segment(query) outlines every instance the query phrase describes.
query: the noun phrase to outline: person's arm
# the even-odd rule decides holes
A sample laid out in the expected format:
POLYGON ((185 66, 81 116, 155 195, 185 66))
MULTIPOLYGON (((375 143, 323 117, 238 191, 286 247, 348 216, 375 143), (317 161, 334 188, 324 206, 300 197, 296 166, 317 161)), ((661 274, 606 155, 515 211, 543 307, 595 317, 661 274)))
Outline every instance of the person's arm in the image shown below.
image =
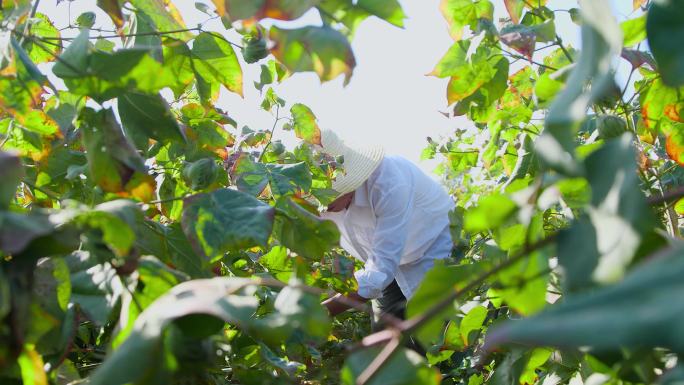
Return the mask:
POLYGON ((363 269, 354 273, 359 285, 358 294, 365 298, 373 299, 382 295, 382 290, 388 286, 395 278, 404 249, 408 233, 409 221, 413 208, 413 196, 411 186, 399 180, 389 178, 381 183, 377 183, 371 197, 374 207, 376 218, 376 226, 373 238, 373 243, 371 251, 363 269))
POLYGON ((332 297, 331 297, 321 303, 327 308, 327 309, 331 317, 334 317, 343 312, 351 308, 363 306, 369 299, 362 297, 357 293, 355 292, 345 296, 339 293, 332 297))

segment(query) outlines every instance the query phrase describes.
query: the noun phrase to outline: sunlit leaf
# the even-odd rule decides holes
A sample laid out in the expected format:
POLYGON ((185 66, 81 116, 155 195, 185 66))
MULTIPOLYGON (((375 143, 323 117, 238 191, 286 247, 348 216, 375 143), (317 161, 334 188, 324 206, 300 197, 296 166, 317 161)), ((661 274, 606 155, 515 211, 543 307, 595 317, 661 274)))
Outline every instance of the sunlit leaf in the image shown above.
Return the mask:
POLYGON ((302 104, 294 104, 291 108, 291 113, 294 120, 294 127, 295 133, 298 138, 302 139, 308 143, 321 145, 321 132, 317 122, 317 118, 310 109, 310 108, 302 104))
POLYGON ((624 40, 623 45, 626 47, 630 47, 646 39, 646 14, 641 16, 633 19, 626 20, 620 24, 624 36, 624 40))
POLYGON ((512 22, 516 24, 519 23, 522 12, 525 6, 524 0, 504 0, 505 7, 510 17, 512 22))
POLYGON ((187 28, 180 14, 170 0, 130 0, 131 4, 142 11, 151 18, 159 32, 168 32, 177 31, 179 32, 169 33, 169 36, 177 39, 188 40, 193 36, 187 31, 181 31, 187 28))
POLYGON ((450 34, 454 40, 460 40, 463 35, 463 30, 467 25, 473 33, 477 30, 479 21, 481 19, 493 21, 494 7, 489 0, 442 0, 440 4, 440 9, 450 27, 450 34))
POLYGON ((666 138, 665 148, 668 155, 671 159, 675 161, 681 165, 684 165, 684 124, 680 123, 677 123, 667 127, 664 131, 666 138))
POLYGON ((242 71, 236 55, 230 43, 221 36, 215 33, 203 32, 195 38, 192 49, 193 63, 197 76, 207 83, 211 90, 209 93, 211 99, 215 101, 218 96, 218 85, 222 85, 231 91, 243 96, 243 86, 242 71))
POLYGON ((29 21, 31 34, 35 36, 32 40, 27 38, 24 46, 30 58, 35 64, 39 64, 52 61, 61 53, 62 47, 62 43, 58 38, 62 37, 59 31, 54 25, 47 15, 38 12, 35 17, 29 21), (33 39, 37 39, 42 39, 40 46, 36 44, 33 39))
POLYGON ((356 6, 366 11, 370 14, 374 15, 390 23, 399 27, 403 27, 406 16, 400 4, 397 0, 359 0, 356 4, 356 6))
POLYGON ((276 43, 271 51, 276 58, 292 72, 298 72, 315 71, 322 81, 327 81, 335 79, 341 74, 345 75, 345 85, 349 82, 356 64, 355 58, 348 41, 341 33, 329 27, 317 27, 311 26, 295 29, 283 29, 273 26, 270 31, 270 39, 276 43))

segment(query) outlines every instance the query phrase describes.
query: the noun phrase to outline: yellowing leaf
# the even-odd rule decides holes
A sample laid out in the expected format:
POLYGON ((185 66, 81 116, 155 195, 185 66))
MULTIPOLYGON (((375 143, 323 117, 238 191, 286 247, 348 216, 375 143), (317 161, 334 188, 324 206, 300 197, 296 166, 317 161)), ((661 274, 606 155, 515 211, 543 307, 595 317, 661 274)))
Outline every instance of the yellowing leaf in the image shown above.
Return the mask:
POLYGON ((118 0, 98 0, 97 4, 101 9, 107 13, 116 27, 118 29, 122 28, 124 23, 123 15, 121 11, 121 7, 118 0))
MULTIPOLYGON (((187 28, 179 13, 169 0, 129 0, 133 6, 146 14, 154 23, 157 30, 161 32, 182 30, 187 28)), ((177 39, 186 40, 190 39, 193 35, 186 31, 168 34, 169 36, 177 39)))
POLYGON ((440 9, 450 27, 450 34, 454 40, 460 40, 463 34, 463 30, 467 25, 471 31, 476 31, 480 19, 493 20, 494 8, 492 4, 489 0, 441 0, 440 9))
POLYGON ((257 20, 265 18, 271 18, 281 20, 293 20, 298 18, 320 2, 320 0, 252 0, 248 1, 242 0, 212 0, 216 7, 219 15, 223 17, 228 16, 231 21, 252 19, 257 20))
POLYGON ((510 17, 513 23, 518 24, 524 8, 525 4, 523 0, 504 0, 505 6, 510 17))
POLYGON ((291 111, 294 121, 294 129, 297 137, 304 140, 308 143, 321 145, 321 133, 314 114, 307 106, 298 103, 292 106, 291 111))
POLYGON ((17 360, 21 371, 21 375, 24 385, 48 385, 47 377, 43 368, 44 364, 41 356, 36 351, 33 345, 27 345, 17 360))
POLYGON ((668 126, 665 131, 666 141, 665 148, 668 155, 671 159, 675 161, 681 165, 684 165, 684 124, 680 123, 676 123, 671 126, 668 126))
POLYGON ((328 81, 336 78, 341 74, 345 75, 345 85, 350 81, 356 62, 350 45, 345 36, 330 27, 319 27, 309 26, 304 28, 294 29, 283 29, 273 26, 270 31, 270 39, 276 43, 271 53, 292 72, 298 72, 313 71, 317 73, 321 81, 328 81))

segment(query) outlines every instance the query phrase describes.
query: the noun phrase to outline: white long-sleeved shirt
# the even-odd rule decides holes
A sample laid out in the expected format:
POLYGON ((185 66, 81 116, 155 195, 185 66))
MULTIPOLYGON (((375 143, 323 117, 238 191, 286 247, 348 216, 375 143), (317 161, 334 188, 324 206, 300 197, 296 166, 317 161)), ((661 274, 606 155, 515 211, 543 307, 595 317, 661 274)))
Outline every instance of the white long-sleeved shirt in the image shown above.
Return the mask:
POLYGON ((435 260, 447 257, 452 247, 452 242, 449 231, 448 213, 455 204, 441 185, 422 172, 416 165, 401 157, 386 156, 365 183, 356 190, 351 204, 346 210, 339 212, 324 212, 322 217, 336 222, 341 234, 341 246, 356 258, 364 262, 364 268, 354 273, 359 285, 358 294, 366 298, 377 298, 388 285, 395 279, 406 298, 410 298, 426 273, 433 265, 435 260))

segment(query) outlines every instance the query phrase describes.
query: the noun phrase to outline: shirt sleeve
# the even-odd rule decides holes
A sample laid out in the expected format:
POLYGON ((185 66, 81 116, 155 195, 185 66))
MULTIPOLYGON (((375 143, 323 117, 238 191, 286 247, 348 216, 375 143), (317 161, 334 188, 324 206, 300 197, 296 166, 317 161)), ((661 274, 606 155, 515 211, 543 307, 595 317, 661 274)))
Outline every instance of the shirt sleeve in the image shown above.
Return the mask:
POLYGON ((383 290, 394 280, 406 242, 409 222, 413 208, 413 197, 411 185, 398 180, 394 180, 389 183, 377 183, 371 191, 370 198, 373 205, 376 217, 376 226, 371 251, 363 269, 356 272, 355 276, 359 285, 358 294, 365 298, 376 298, 381 296, 383 290))

